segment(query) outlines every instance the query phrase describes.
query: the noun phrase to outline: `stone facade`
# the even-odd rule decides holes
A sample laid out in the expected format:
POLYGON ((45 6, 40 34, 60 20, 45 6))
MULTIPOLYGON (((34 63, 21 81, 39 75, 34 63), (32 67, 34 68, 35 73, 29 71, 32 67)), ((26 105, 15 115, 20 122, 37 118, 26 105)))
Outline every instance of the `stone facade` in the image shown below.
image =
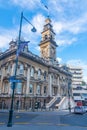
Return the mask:
MULTIPOLYGON (((27 109, 32 108, 33 110, 35 102, 38 101, 39 103, 39 107, 45 106, 54 96, 59 96, 61 97, 68 94, 68 83, 71 83, 71 74, 67 71, 66 71, 61 67, 60 67, 58 62, 56 60, 56 49, 57 45, 54 39, 55 34, 52 28, 51 21, 48 17, 44 26, 44 28, 42 34, 42 39, 39 45, 41 50, 41 57, 38 56, 34 54, 29 50, 28 51, 28 46, 23 49, 18 57, 17 71, 16 78, 16 79, 20 81, 16 83, 15 93, 14 102, 14 108, 20 107, 22 109, 26 108, 27 109)), ((17 57, 16 56, 17 45, 17 41, 11 41, 9 44, 9 49, 2 53, 0 53, 0 108, 9 108, 11 101, 11 97, 13 84, 12 79, 14 75, 15 71, 15 66, 16 62, 15 61, 17 57)))

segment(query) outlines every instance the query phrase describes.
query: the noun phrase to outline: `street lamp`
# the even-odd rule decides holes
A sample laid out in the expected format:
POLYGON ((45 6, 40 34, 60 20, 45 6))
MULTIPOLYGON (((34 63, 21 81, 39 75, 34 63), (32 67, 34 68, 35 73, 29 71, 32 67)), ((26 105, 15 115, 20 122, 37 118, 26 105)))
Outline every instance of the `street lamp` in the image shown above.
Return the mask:
MULTIPOLYGON (((70 113, 71 113, 71 109, 70 98, 70 81, 68 81, 68 108, 70 113)), ((68 80, 69 80, 69 79, 68 78, 68 80)))
MULTIPOLYGON (((17 56, 20 45, 21 41, 21 37, 22 23, 23 18, 25 20, 30 24, 32 25, 30 26, 34 27, 30 30, 33 32, 36 32, 36 28, 23 16, 23 11, 21 14, 20 24, 19 33, 18 42, 16 54, 15 65, 15 71, 14 76, 14 80, 16 80, 17 69, 18 63, 18 54, 17 56)), ((16 87, 16 83, 17 82, 13 81, 13 89, 12 93, 11 104, 9 112, 9 119, 8 120, 7 127, 12 127, 12 123, 13 111, 14 95, 15 87, 16 87)))

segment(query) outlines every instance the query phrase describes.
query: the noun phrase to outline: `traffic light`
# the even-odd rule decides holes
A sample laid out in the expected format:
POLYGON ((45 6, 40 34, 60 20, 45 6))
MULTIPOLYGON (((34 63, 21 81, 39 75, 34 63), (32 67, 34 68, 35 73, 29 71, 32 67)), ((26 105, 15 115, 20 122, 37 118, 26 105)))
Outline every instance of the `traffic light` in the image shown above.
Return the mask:
POLYGON ((35 104, 35 109, 38 109, 39 105, 39 103, 37 101, 35 104))

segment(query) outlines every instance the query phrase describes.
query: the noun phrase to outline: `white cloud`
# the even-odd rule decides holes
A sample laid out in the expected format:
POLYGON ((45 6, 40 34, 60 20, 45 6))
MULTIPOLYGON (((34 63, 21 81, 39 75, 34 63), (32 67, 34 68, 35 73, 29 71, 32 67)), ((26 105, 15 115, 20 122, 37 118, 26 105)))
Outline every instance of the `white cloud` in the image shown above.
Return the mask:
POLYGON ((60 21, 56 22, 58 21, 53 21, 54 29, 57 34, 59 34, 65 31, 69 31, 67 32, 74 34, 78 34, 82 32, 87 31, 87 27, 86 29, 87 23, 87 13, 83 14, 79 19, 77 16, 77 19, 70 20, 68 21, 69 20, 60 21))
POLYGON ((37 32, 40 34, 43 28, 44 23, 45 21, 45 17, 43 15, 39 14, 35 16, 32 21, 33 25, 35 25, 36 29, 37 27, 37 32))
POLYGON ((34 43, 35 44, 39 44, 39 40, 41 40, 41 33, 43 29, 43 26, 45 18, 43 15, 39 14, 34 17, 33 18, 31 22, 33 25, 33 27, 34 25, 37 30, 35 33, 31 32, 31 30, 32 26, 29 24, 24 24, 22 28, 22 31, 23 35, 25 38, 26 39, 31 40, 29 41, 33 44, 31 45, 32 47, 34 43))
POLYGON ((11 2, 12 3, 17 6, 19 6, 23 8, 24 10, 25 8, 29 10, 36 8, 34 7, 38 7, 39 4, 40 6, 40 1, 38 0, 10 0, 11 2))
POLYGON ((40 47, 38 46, 34 48, 38 51, 40 51, 40 47))
POLYGON ((11 29, 7 30, 9 29, 0 28, 0 48, 5 49, 9 48, 8 47, 9 42, 14 38, 17 38, 14 36, 17 36, 17 34, 15 30, 11 29))
POLYGON ((58 39, 56 40, 58 45, 61 46, 71 45, 72 44, 77 41, 77 38, 71 38, 71 39, 67 37, 67 39, 64 38, 60 39, 56 38, 58 39))
MULTIPOLYGON (((32 26, 29 24, 25 22, 26 23, 22 25, 22 27, 21 36, 24 37, 25 40, 29 40, 30 42, 29 46, 30 44, 30 46, 34 46, 33 48, 33 50, 35 46, 33 45, 35 44, 36 45, 40 43, 38 41, 39 37, 41 37, 41 31, 42 31, 45 18, 43 15, 39 14, 37 15, 34 17, 33 17, 32 21, 30 21, 35 27, 37 30, 37 32, 35 33, 31 32, 32 26)), ((18 36, 18 31, 19 31, 17 27, 14 29, 8 29, 10 30, 6 29, 5 29, 1 27, 0 30, 0 43, 3 43, 1 44, 0 44, 0 48, 4 49, 8 48, 8 44, 12 39, 16 39, 18 36)), ((41 40, 41 38, 39 39, 41 40)))
POLYGON ((62 62, 62 58, 58 57, 56 59, 60 64, 62 62))

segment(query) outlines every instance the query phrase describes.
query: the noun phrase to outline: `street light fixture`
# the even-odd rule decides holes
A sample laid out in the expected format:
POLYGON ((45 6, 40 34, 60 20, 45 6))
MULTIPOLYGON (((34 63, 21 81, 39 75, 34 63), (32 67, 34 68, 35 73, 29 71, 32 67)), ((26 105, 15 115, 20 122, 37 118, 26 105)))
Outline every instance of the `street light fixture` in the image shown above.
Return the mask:
MULTIPOLYGON (((36 32, 36 28, 30 23, 32 22, 29 22, 23 15, 23 11, 21 14, 20 24, 19 33, 18 42, 16 54, 15 65, 15 72, 13 78, 14 76, 14 80, 16 80, 17 69, 18 63, 18 54, 17 56, 19 48, 21 43, 21 37, 22 23, 23 18, 24 19, 30 24, 32 25, 30 26, 34 27, 30 30, 33 32, 36 32)), ((12 127, 12 123, 13 111, 14 95, 15 87, 16 87, 16 83, 17 82, 13 81, 13 89, 12 93, 11 104, 9 112, 9 117, 7 127, 12 127)))
POLYGON ((69 113, 71 113, 71 109, 70 98, 70 81, 68 81, 68 105, 69 113))

